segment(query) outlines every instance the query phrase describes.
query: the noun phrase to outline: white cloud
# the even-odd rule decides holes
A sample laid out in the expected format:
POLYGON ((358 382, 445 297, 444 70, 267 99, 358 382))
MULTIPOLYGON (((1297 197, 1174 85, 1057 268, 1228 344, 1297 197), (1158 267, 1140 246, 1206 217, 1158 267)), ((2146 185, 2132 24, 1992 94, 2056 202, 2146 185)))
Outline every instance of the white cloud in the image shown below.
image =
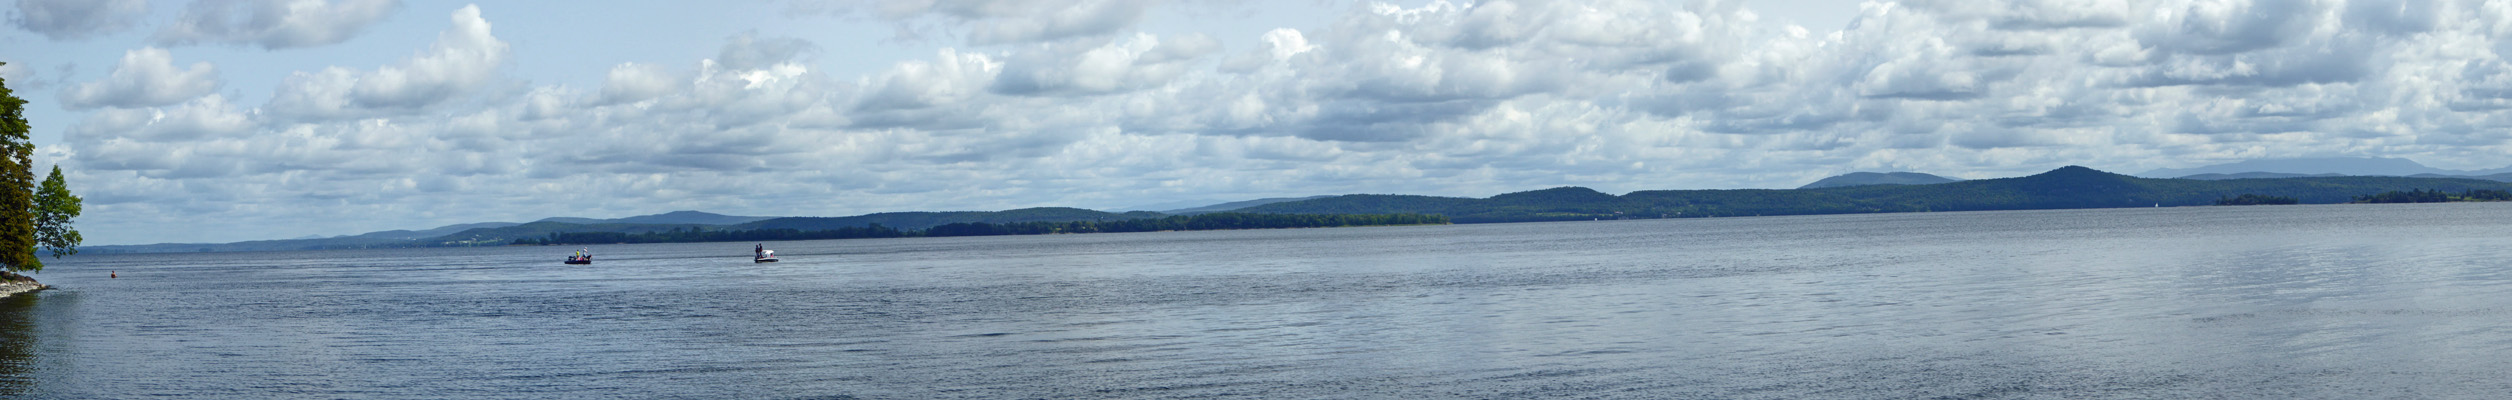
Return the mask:
POLYGON ((52 40, 79 40, 126 31, 135 25, 148 14, 147 0, 19 0, 11 22, 22 29, 43 34, 52 40))
POLYGON ((169 51, 156 48, 143 48, 126 52, 109 76, 103 80, 66 87, 61 94, 63 103, 71 109, 86 109, 100 107, 150 107, 174 104, 214 92, 222 85, 216 66, 206 62, 195 62, 188 68, 177 68, 169 51))
POLYGON ((607 74, 601 91, 600 102, 607 104, 628 103, 647 100, 683 90, 687 87, 689 78, 680 76, 659 65, 635 63, 623 63, 611 69, 607 74))
POLYGON ((177 20, 156 33, 154 41, 163 46, 206 44, 252 45, 268 49, 282 49, 337 44, 352 38, 390 14, 400 6, 399 0, 200 0, 189 6, 177 20))
POLYGON ((1014 54, 1003 62, 1004 70, 991 86, 994 92, 1012 95, 1097 95, 1139 90, 1165 85, 1188 72, 1196 60, 1220 50, 1218 41, 1200 34, 1185 35, 1164 40, 1150 34, 1139 34, 1124 41, 1092 47, 1046 44, 1014 54))
POLYGON ((720 51, 715 61, 728 68, 739 69, 755 69, 797 60, 810 53, 818 51, 817 45, 803 39, 786 37, 757 37, 755 33, 746 32, 732 37, 720 51))
POLYGON ((959 52, 945 48, 931 61, 911 61, 899 63, 883 75, 866 95, 856 103, 855 109, 862 112, 911 111, 958 104, 984 93, 1002 69, 1002 63, 983 54, 959 52))
POLYGON ((2472 1, 2357 2, 2260 0, 2074 0, 1870 3, 1847 29, 1819 34, 1766 21, 1738 2, 1512 1, 1354 6, 1329 20, 1250 33, 1132 32, 1146 13, 1104 7, 1119 2, 849 2, 861 12, 905 24, 942 22, 966 36, 924 56, 891 61, 867 76, 831 76, 809 41, 744 34, 727 38, 710 59, 606 64, 580 73, 603 78, 598 88, 539 85, 494 89, 507 49, 467 7, 434 46, 400 63, 371 70, 331 68, 294 75, 260 108, 240 109, 218 93, 97 109, 72 129, 60 154, 114 218, 295 221, 298 214, 411 216, 326 234, 553 215, 618 216, 678 209, 773 215, 840 215, 880 211, 1151 204, 1180 198, 1243 198, 1364 192, 1478 196, 1563 185, 1586 185, 1613 193, 1645 189, 1785 187, 1852 170, 1911 170, 1974 178, 2013 176, 2073 164, 2124 172, 2266 156, 2401 156, 2451 168, 2492 168, 2512 158, 2512 4, 2472 1), (460 204, 516 204, 488 216, 460 204))
POLYGON ((441 33, 431 47, 396 65, 384 66, 372 71, 357 71, 335 67, 316 72, 293 74, 282 83, 265 111, 298 119, 332 119, 405 114, 440 104, 472 91, 491 80, 509 55, 509 44, 492 36, 490 23, 482 18, 478 6, 466 6, 451 14, 452 27, 441 33))
POLYGON ((1146 11, 1160 4, 1158 0, 908 0, 904 1, 800 1, 795 8, 800 11, 845 14, 867 14, 896 22, 902 38, 911 39, 924 36, 917 27, 921 22, 936 21, 966 29, 964 37, 972 45, 987 45, 1030 43, 1112 35, 1137 24, 1146 11))
POLYGON ((38 90, 44 87, 49 87, 48 82, 44 82, 33 69, 14 63, 0 63, 0 80, 5 80, 8 87, 15 91, 25 90, 27 91, 38 90))
POLYGON ((241 135, 256 127, 249 116, 238 110, 222 96, 213 94, 169 108, 108 109, 91 113, 67 133, 75 141, 93 141, 119 139, 149 142, 181 142, 241 135))

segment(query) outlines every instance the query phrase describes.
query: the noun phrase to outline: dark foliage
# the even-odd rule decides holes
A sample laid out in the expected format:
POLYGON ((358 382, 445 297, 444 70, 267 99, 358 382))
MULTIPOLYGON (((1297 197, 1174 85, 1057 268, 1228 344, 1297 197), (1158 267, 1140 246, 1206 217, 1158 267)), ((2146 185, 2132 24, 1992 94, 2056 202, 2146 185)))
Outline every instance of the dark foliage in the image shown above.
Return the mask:
POLYGON ((2464 192, 2463 199, 2470 201, 2512 201, 2512 191, 2502 190, 2491 190, 2477 189, 2464 192))
POLYGON ((868 226, 876 224, 900 229, 919 230, 946 224, 983 222, 996 224, 1026 222, 1073 221, 1109 221, 1157 217, 1163 214, 1147 212, 1111 213, 1093 210, 1057 207, 1042 207, 988 212, 971 211, 949 212, 893 212, 844 217, 795 217, 775 218, 733 225, 731 229, 791 229, 809 231, 868 226))
POLYGON ((649 232, 552 232, 543 237, 515 239, 511 244, 526 245, 755 241, 923 237, 937 237, 1133 232, 1335 227, 1440 224, 1450 223, 1447 218, 1436 215, 1414 214, 1383 214, 1367 215, 1345 214, 1275 214, 1214 213, 1199 215, 1105 221, 1044 221, 999 223, 976 222, 949 223, 918 231, 906 231, 879 225, 808 231, 780 228, 733 230, 708 230, 692 227, 649 232))
POLYGON ((2390 191, 2376 194, 2359 196, 2353 200, 2358 203, 2431 203, 2465 201, 2512 201, 2512 191, 2488 189, 2474 189, 2466 190, 2455 196, 2441 190, 2432 190, 2417 189, 2405 191, 2390 191))
POLYGON ((2219 206, 2234 205, 2291 205, 2301 203, 2298 199, 2292 197, 2272 196, 2245 193, 2236 197, 2221 198, 2214 203, 2219 206))
POLYGON ((37 150, 29 135, 32 126, 24 115, 25 100, 16 97, 4 79, 0 79, 0 250, 0 270, 15 272, 40 271, 44 265, 35 253, 39 247, 50 250, 55 257, 76 253, 82 238, 70 223, 81 211, 80 198, 70 193, 57 165, 39 188, 33 174, 31 155, 37 150))
POLYGON ((685 227, 662 231, 632 233, 628 232, 552 232, 543 237, 516 239, 509 244, 526 245, 644 243, 724 242, 883 238, 906 237, 910 233, 874 224, 868 227, 851 227, 827 230, 805 231, 789 229, 711 230, 695 227, 685 227))

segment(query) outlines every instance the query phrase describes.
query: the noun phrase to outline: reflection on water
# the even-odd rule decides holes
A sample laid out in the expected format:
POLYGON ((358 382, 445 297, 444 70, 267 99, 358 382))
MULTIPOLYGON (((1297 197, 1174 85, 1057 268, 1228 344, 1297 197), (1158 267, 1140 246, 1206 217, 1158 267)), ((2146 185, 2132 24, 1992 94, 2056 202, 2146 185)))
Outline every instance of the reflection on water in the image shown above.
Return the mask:
POLYGON ((15 398, 25 395, 35 385, 35 378, 30 372, 36 363, 35 341, 37 337, 33 320, 40 297, 37 292, 19 294, 0 299, 0 397, 15 398))
POLYGON ((2512 389, 2512 278, 2512 203, 2385 206, 2298 206, 1949 213, 771 243, 785 262, 753 265, 749 243, 598 246, 592 267, 557 263, 574 246, 74 257, 38 276, 57 289, 0 302, 0 349, 11 397, 408 398, 1526 398, 2231 398, 2494 397, 2512 389))

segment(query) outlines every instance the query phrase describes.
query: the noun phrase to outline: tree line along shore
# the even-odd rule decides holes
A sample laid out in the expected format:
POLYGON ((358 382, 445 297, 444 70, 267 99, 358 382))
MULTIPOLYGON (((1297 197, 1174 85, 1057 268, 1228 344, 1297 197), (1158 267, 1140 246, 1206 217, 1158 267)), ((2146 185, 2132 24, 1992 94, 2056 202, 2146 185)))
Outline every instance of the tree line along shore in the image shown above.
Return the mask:
POLYGON ((509 245, 546 245, 715 242, 981 236, 1183 231, 1424 225, 1450 224, 1446 217, 1426 214, 1277 214, 1213 213, 1108 221, 1049 221, 997 223, 979 222, 950 223, 919 230, 891 228, 876 223, 869 226, 814 230, 780 228, 711 230, 694 226, 647 232, 551 232, 542 237, 516 238, 509 245))
POLYGON ((293 250, 562 244, 796 240, 901 237, 926 237, 1188 230, 1557 221, 1881 213, 2281 204, 2316 204, 2467 201, 2512 198, 2512 183, 2460 178, 2361 176, 2262 178, 2214 180, 2141 178, 2072 166, 2028 176, 1928 184, 1891 184, 1795 189, 1652 190, 1613 195, 1581 187, 1563 187, 1503 194, 1482 198, 1378 194, 1320 196, 1232 208, 1211 214, 1099 211, 1058 206, 996 211, 890 212, 840 217, 736 217, 687 211, 609 220, 554 218, 528 223, 476 223, 419 231, 386 231, 354 236, 227 243, 100 246, 98 252, 284 251, 293 250))

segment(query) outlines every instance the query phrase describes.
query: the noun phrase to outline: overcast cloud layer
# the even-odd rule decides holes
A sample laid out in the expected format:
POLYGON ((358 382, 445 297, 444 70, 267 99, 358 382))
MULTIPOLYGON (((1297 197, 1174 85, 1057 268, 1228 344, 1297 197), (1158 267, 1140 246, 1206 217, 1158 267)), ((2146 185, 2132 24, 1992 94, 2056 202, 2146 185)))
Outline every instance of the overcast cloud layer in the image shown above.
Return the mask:
MULTIPOLYGON (((893 24, 896 40, 938 43, 939 50, 848 76, 825 72, 827 54, 855 55, 808 38, 741 33, 724 37, 712 57, 579 70, 598 84, 539 84, 505 75, 528 39, 510 37, 496 6, 400 10, 400 17, 445 21, 430 42, 389 63, 296 70, 275 87, 227 86, 220 67, 159 48, 204 43, 284 49, 335 44, 402 5, 394 1, 199 2, 122 55, 109 74, 58 83, 53 94, 19 92, 84 112, 64 130, 62 143, 42 150, 88 198, 87 231, 94 242, 229 241, 561 216, 613 217, 685 209, 753 215, 847 215, 880 211, 1095 207, 1339 193, 1393 193, 1478 196, 1575 184, 1617 193, 1645 189, 1789 187, 1847 171, 1916 171, 1971 178, 2014 176, 2074 164, 2126 173, 2275 156, 2402 156, 2445 168, 2492 168, 2511 163, 2512 1, 2097 0, 1868 2, 1849 26, 1813 29, 1774 22, 1737 3, 1642 1, 1343 4, 1319 20, 1249 35, 1142 30, 1150 9, 1204 6, 1148 0, 792 2, 790 12, 829 24, 893 24)), ((20 17, 19 26, 58 41, 130 27, 120 2, 90 2, 69 16, 20 17)), ((64 9, 50 1, 23 0, 18 9, 64 9)))

